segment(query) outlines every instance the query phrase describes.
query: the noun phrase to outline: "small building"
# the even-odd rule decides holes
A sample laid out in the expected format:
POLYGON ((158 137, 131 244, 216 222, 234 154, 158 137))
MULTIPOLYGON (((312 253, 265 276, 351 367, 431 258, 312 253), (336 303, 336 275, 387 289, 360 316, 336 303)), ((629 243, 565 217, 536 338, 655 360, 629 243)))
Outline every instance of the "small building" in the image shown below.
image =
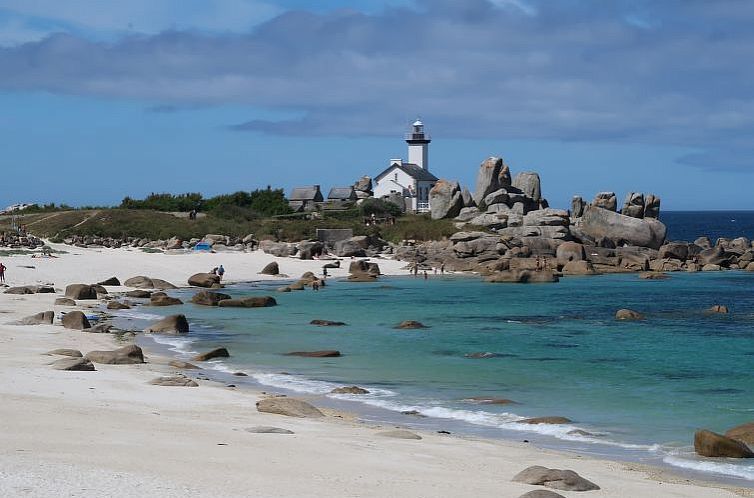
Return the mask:
POLYGON ((337 201, 342 202, 355 201, 357 198, 355 190, 353 186, 347 187, 332 187, 328 195, 327 200, 335 202, 337 201))
POLYGON ((379 198, 399 194, 403 197, 406 209, 420 213, 429 211, 429 192, 438 180, 429 170, 428 148, 431 138, 425 133, 423 123, 418 120, 413 123, 410 131, 406 136, 406 141, 408 145, 408 161, 404 163, 403 159, 391 159, 387 168, 374 178, 374 197, 379 198))
POLYGON ((294 212, 309 211, 316 209, 317 205, 324 201, 319 185, 311 185, 313 186, 297 187, 293 189, 289 198, 289 205, 294 212))

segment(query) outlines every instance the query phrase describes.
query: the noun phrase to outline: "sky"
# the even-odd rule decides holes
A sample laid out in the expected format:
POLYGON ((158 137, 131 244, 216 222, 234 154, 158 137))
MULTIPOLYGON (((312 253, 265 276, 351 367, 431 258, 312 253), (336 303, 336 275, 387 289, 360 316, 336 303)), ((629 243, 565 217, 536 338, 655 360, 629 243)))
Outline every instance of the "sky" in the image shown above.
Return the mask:
POLYGON ((362 175, 377 176, 392 158, 408 158, 403 135, 418 116, 431 134, 430 169, 437 177, 459 181, 473 190, 478 165, 489 156, 502 156, 513 172, 538 171, 544 195, 554 207, 568 207, 573 194, 590 200, 599 191, 615 191, 620 199, 633 190, 661 196, 663 210, 754 209, 754 2, 741 0, 325 0, 317 2, 292 0, 0 0, 0 207, 19 202, 52 202, 76 205, 117 205, 124 196, 142 197, 152 192, 201 192, 206 195, 259 188, 320 184, 323 190, 351 184, 362 175))

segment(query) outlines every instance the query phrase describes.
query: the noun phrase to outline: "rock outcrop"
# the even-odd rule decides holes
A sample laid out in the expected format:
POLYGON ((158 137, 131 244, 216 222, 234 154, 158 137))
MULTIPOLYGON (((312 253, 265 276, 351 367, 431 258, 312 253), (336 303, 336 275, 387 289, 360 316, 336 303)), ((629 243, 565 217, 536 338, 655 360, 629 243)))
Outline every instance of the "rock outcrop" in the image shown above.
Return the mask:
POLYGON ((459 183, 446 180, 440 178, 429 192, 429 198, 431 218, 434 219, 453 218, 459 215, 461 210, 464 206, 464 202, 463 197, 459 183))
POLYGON ((217 275, 209 273, 197 273, 188 278, 188 284, 191 286, 210 288, 220 283, 221 278, 217 275))
POLYGON ((277 303, 273 297, 269 296, 250 296, 236 299, 224 299, 218 302, 218 307, 228 307, 249 308, 268 307, 275 306, 277 303))
POLYGON ((659 249, 665 241, 666 231, 666 226, 656 219, 639 219, 619 214, 607 209, 591 206, 586 209, 581 219, 580 230, 594 240, 605 239, 610 239, 616 246, 627 245, 659 249))
POLYGON ((476 181, 476 188, 472 198, 478 206, 483 202, 486 196, 500 188, 500 175, 503 164, 502 158, 496 157, 488 157, 480 166, 476 181))

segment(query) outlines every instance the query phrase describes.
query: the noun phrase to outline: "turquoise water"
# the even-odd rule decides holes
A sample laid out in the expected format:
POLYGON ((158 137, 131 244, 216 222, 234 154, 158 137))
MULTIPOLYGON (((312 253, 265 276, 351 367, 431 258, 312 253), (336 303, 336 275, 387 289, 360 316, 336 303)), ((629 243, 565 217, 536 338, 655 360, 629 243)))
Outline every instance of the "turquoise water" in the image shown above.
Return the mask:
MULTIPOLYGON (((249 381, 297 392, 327 394, 333 387, 356 384, 372 391, 368 396, 330 396, 352 402, 372 414, 390 413, 406 424, 418 419, 399 412, 414 409, 428 417, 420 422, 454 423, 454 430, 541 442, 607 454, 624 453, 632 457, 754 482, 754 464, 740 461, 696 459, 691 446, 694 430, 701 427, 721 432, 754 418, 754 274, 739 272, 691 274, 679 273, 664 281, 642 281, 635 274, 567 278, 554 285, 491 285, 474 278, 432 277, 428 280, 384 277, 372 285, 333 281, 321 292, 273 293, 279 306, 261 309, 221 309, 188 305, 166 308, 141 307, 125 315, 143 319, 159 314, 186 313, 193 329, 187 337, 157 337, 182 357, 223 344, 233 357, 213 363, 215 370, 228 372, 242 370, 250 374, 249 381), (573 424, 532 426, 517 423, 522 417, 567 416, 573 424), (336 349, 344 355, 339 358, 316 359, 284 356, 285 352, 336 349), (613 313, 624 306, 647 314, 643 322, 616 322, 613 313), (487 405, 466 401, 475 395, 514 399, 514 405, 487 405), (423 330, 395 330, 394 325, 406 319, 418 320, 431 327, 423 330), (706 315, 703 310, 719 302, 732 308, 729 315, 706 315), (316 327, 308 324, 313 319, 346 321, 345 327, 316 327), (473 353, 492 353, 476 360, 464 356, 473 353), (570 433, 579 428, 589 435, 570 433)), ((271 294, 280 283, 231 285, 226 291, 236 295, 271 294)), ((173 294, 188 300, 194 291, 181 289, 173 294)))

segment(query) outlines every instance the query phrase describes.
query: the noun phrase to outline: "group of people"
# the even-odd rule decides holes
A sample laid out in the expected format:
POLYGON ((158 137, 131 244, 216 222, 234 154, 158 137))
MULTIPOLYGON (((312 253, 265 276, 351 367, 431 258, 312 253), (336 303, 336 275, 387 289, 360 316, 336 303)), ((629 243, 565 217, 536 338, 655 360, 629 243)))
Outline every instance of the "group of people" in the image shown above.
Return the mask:
MULTIPOLYGON (((419 266, 418 262, 412 263, 411 269, 413 273, 414 277, 418 277, 419 271, 419 266)), ((445 274, 445 263, 441 263, 439 270, 439 274, 445 274)), ((428 279, 428 272, 425 270, 423 270, 423 277, 425 280, 428 279)), ((435 275, 438 274, 438 268, 433 266, 433 272, 435 275)))
POLYGON ((210 272, 212 275, 216 275, 220 277, 221 281, 224 275, 225 271, 225 270, 222 264, 218 267, 214 267, 210 272))

